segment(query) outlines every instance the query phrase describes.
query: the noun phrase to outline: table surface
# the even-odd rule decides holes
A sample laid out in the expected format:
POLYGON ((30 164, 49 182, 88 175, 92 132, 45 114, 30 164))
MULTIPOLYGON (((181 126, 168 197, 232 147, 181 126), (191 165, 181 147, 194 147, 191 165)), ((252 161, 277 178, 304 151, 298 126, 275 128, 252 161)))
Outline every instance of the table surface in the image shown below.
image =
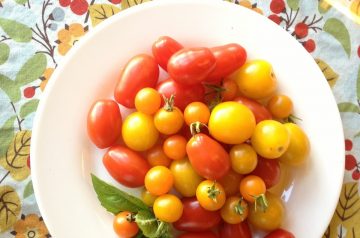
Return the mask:
MULTIPOLYGON (((32 124, 37 106, 48 81, 57 66, 78 40, 95 26, 120 11, 146 0, 67 0, 0 0, 0 237, 39 238, 51 237, 38 209, 32 187, 30 161, 29 155, 32 124)), ((237 0, 233 3, 242 5, 268 17, 279 24, 299 41, 312 55, 323 72, 336 99, 343 123, 346 148, 346 162, 344 184, 336 211, 324 237, 342 237, 351 238, 360 237, 360 171, 360 24, 360 0, 285 0, 285 10, 282 6, 283 0, 237 0)))

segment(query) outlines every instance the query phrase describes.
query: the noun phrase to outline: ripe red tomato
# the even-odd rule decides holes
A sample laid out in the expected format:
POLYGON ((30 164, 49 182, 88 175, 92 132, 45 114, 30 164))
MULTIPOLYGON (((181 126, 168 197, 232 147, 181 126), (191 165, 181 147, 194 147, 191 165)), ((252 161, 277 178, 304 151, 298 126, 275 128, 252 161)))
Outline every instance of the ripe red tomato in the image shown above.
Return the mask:
POLYGON ((115 88, 114 96, 116 101, 122 105, 128 108, 135 108, 135 97, 138 91, 146 87, 150 87, 154 88, 158 80, 159 74, 159 69, 158 65, 153 57, 145 54, 141 54, 134 57, 128 61, 121 73, 119 79, 115 88))
POLYGON ((283 229, 278 229, 276 230, 271 232, 264 237, 265 238, 295 238, 295 237, 292 233, 287 231, 283 229))
POLYGON ((206 231, 217 226, 221 221, 221 217, 219 211, 209 211, 204 209, 197 200, 195 196, 191 198, 182 198, 183 208, 183 213, 180 219, 173 224, 176 229, 183 231, 193 232, 206 231))
POLYGON ((259 156, 258 157, 258 161, 257 166, 253 172, 251 174, 258 176, 264 180, 265 184, 267 189, 268 189, 276 185, 280 181, 280 177, 281 173, 279 161, 275 159, 266 159, 259 156))
POLYGON ((167 36, 161 36, 160 38, 156 40, 152 46, 152 52, 155 59, 160 66, 166 71, 167 71, 167 65, 169 60, 171 56, 183 48, 183 46, 178 42, 172 38, 167 36))
POLYGON ((213 180, 217 180, 222 178, 229 170, 231 168, 229 155, 223 147, 216 141, 210 137, 202 133, 200 133, 193 136, 188 142, 186 148, 187 153, 190 161, 193 167, 198 174, 207 179, 213 180))
POLYGON ((191 85, 197 84, 205 80, 208 75, 213 71, 216 65, 216 60, 210 49, 203 47, 197 48, 191 48, 183 49, 174 54, 170 59, 167 66, 168 72, 171 78, 172 78, 177 82, 182 84, 191 85))
POLYGON ((238 224, 231 224, 225 223, 221 226, 220 231, 220 237, 223 238, 252 238, 252 235, 249 227, 246 221, 245 221, 238 224))
POLYGON ((217 238, 218 236, 214 233, 210 231, 206 231, 208 232, 200 232, 186 233, 182 234, 176 238, 217 238))
POLYGON ((234 101, 241 103, 249 108, 253 113, 255 117, 256 123, 259 123, 260 121, 272 119, 271 113, 267 110, 267 108, 256 101, 242 96, 240 96, 236 98, 235 97, 234 101))
POLYGON ((221 81, 225 77, 236 71, 239 68, 245 63, 247 56, 246 50, 240 45, 235 43, 225 45, 216 47, 210 49, 215 57, 216 61, 216 66, 214 70, 210 74, 205 81, 212 82, 221 81))
POLYGON ((145 176, 150 168, 148 162, 144 159, 137 153, 123 146, 118 145, 112 147, 107 151, 103 157, 103 163, 105 167, 111 176, 117 181, 123 185, 129 187, 139 187, 144 185, 145 176))
POLYGON ((93 143, 98 147, 102 149, 112 146, 117 140, 121 134, 122 123, 122 119, 119 107, 115 101, 111 100, 98 100, 91 107, 87 117, 87 131, 90 138, 93 143))
POLYGON ((174 79, 169 78, 169 79, 163 81, 158 84, 157 87, 158 92, 168 98, 172 95, 176 96, 175 97, 175 103, 174 105, 183 111, 189 103, 196 101, 201 102, 205 101, 204 100, 205 94, 205 89, 203 85, 199 84, 191 85, 192 86, 180 84, 173 80, 174 79))

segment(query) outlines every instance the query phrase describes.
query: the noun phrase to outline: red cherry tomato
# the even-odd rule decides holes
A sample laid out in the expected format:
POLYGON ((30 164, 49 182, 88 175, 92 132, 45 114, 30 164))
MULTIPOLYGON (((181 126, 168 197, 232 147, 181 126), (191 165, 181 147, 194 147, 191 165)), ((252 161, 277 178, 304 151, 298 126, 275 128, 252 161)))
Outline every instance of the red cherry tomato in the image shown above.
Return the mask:
POLYGON ((283 229, 278 229, 276 230, 271 232, 263 238, 295 238, 295 237, 292 233, 287 231, 283 229))
POLYGON ((110 148, 105 154, 103 158, 103 163, 105 167, 111 176, 117 181, 123 185, 129 187, 133 188, 143 186, 146 173, 147 173, 150 168, 148 162, 144 159, 137 153, 123 146, 118 145, 110 148))
POLYGON ((216 61, 216 66, 214 70, 210 74, 205 81, 212 82, 221 81, 225 77, 236 71, 239 68, 245 63, 247 56, 246 50, 238 44, 234 43, 229 44, 212 48, 211 47, 211 51, 215 57, 216 61))
POLYGON ((178 42, 172 38, 167 36, 161 36, 160 38, 155 41, 152 47, 152 52, 155 59, 160 66, 166 71, 167 71, 167 65, 169 60, 171 56, 183 48, 183 46, 178 42))
POLYGON ((208 232, 200 232, 186 233, 179 235, 178 238, 217 238, 218 236, 214 233, 210 231, 206 231, 208 232))
POLYGON ((208 75, 212 72, 216 65, 216 60, 210 49, 203 47, 197 48, 191 48, 183 49, 174 54, 170 59, 167 66, 168 72, 171 78, 173 78, 176 82, 187 85, 192 85, 197 84, 205 80, 208 75))
POLYGON ((268 189, 276 185, 280 180, 281 171, 280 168, 279 161, 275 159, 266 159, 259 156, 258 157, 258 161, 257 166, 253 172, 251 174, 258 176, 264 180, 265 184, 267 189, 268 189))
POLYGON ((88 114, 87 119, 87 131, 90 138, 93 143, 98 147, 102 149, 112 146, 117 140, 121 134, 122 123, 122 119, 119 107, 115 101, 111 100, 97 100, 92 106, 88 114))
POLYGON ((187 85, 183 85, 176 82, 172 79, 170 78, 166 80, 159 83, 157 87, 158 92, 168 98, 172 95, 176 96, 175 97, 175 104, 179 109, 184 110, 187 105, 192 102, 196 101, 203 102, 204 100, 205 93, 205 89, 203 85, 199 84, 191 85, 192 86, 187 85))
POLYGON ((206 231, 215 227, 221 222, 221 217, 219 211, 209 211, 204 209, 197 200, 195 196, 191 198, 182 198, 183 206, 183 213, 180 219, 173 224, 176 229, 183 231, 193 232, 206 231))
POLYGON ((217 180, 222 178, 229 171, 230 167, 230 160, 229 155, 223 147, 216 141, 210 137, 202 133, 200 133, 195 135, 188 141, 186 149, 189 159, 193 167, 198 174, 207 179, 213 180, 217 180))
POLYGON ((252 235, 249 227, 246 221, 245 221, 238 224, 231 224, 225 223, 221 226, 220 231, 220 237, 223 238, 252 238, 252 235))
POLYGON ((120 75, 120 77, 117 83, 114 94, 115 100, 122 105, 128 108, 134 108, 135 104, 134 100, 137 92, 143 88, 148 87, 155 87, 158 80, 159 74, 159 69, 158 65, 153 57, 145 54, 141 54, 134 57, 128 61, 120 75))
POLYGON ((271 113, 267 110, 265 106, 262 105, 256 101, 242 96, 240 96, 236 98, 235 97, 234 101, 241 103, 249 108, 253 113, 255 117, 256 123, 259 123, 260 121, 272 119, 271 113))

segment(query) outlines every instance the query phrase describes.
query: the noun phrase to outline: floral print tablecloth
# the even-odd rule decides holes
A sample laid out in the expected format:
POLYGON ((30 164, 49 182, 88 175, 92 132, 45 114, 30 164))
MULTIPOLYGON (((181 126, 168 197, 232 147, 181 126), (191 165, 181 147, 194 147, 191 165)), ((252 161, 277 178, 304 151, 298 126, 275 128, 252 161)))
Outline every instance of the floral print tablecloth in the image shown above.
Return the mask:
MULTIPOLYGON (((103 21, 122 10, 146 1, 147 0, 0 0, 0 237, 9 238, 40 238, 51 237, 38 209, 32 188, 29 152, 33 119, 39 101, 53 72, 64 57, 84 35, 103 21)), ((336 211, 324 237, 354 238, 360 235, 360 107, 360 0, 232 0, 233 3, 252 9, 277 23, 296 39, 312 56, 324 74, 336 98, 344 127, 346 150, 346 160, 344 184, 336 211)))

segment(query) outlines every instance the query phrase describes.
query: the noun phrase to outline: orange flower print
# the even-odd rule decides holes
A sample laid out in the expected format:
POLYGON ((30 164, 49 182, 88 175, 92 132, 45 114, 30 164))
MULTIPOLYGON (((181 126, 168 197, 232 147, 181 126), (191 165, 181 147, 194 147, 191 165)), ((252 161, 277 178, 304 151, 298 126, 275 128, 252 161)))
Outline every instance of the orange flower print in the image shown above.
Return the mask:
POLYGON ((51 237, 51 236, 48 231, 42 218, 43 217, 40 217, 35 214, 30 214, 26 216, 22 215, 20 220, 17 221, 14 226, 14 230, 10 233, 16 237, 14 238, 47 238, 51 237))
POLYGON ((65 28, 60 30, 58 33, 58 40, 55 42, 58 43, 58 50, 59 54, 64 56, 79 39, 87 32, 88 28, 87 26, 85 27, 78 23, 74 23, 69 25, 65 25, 65 28))

